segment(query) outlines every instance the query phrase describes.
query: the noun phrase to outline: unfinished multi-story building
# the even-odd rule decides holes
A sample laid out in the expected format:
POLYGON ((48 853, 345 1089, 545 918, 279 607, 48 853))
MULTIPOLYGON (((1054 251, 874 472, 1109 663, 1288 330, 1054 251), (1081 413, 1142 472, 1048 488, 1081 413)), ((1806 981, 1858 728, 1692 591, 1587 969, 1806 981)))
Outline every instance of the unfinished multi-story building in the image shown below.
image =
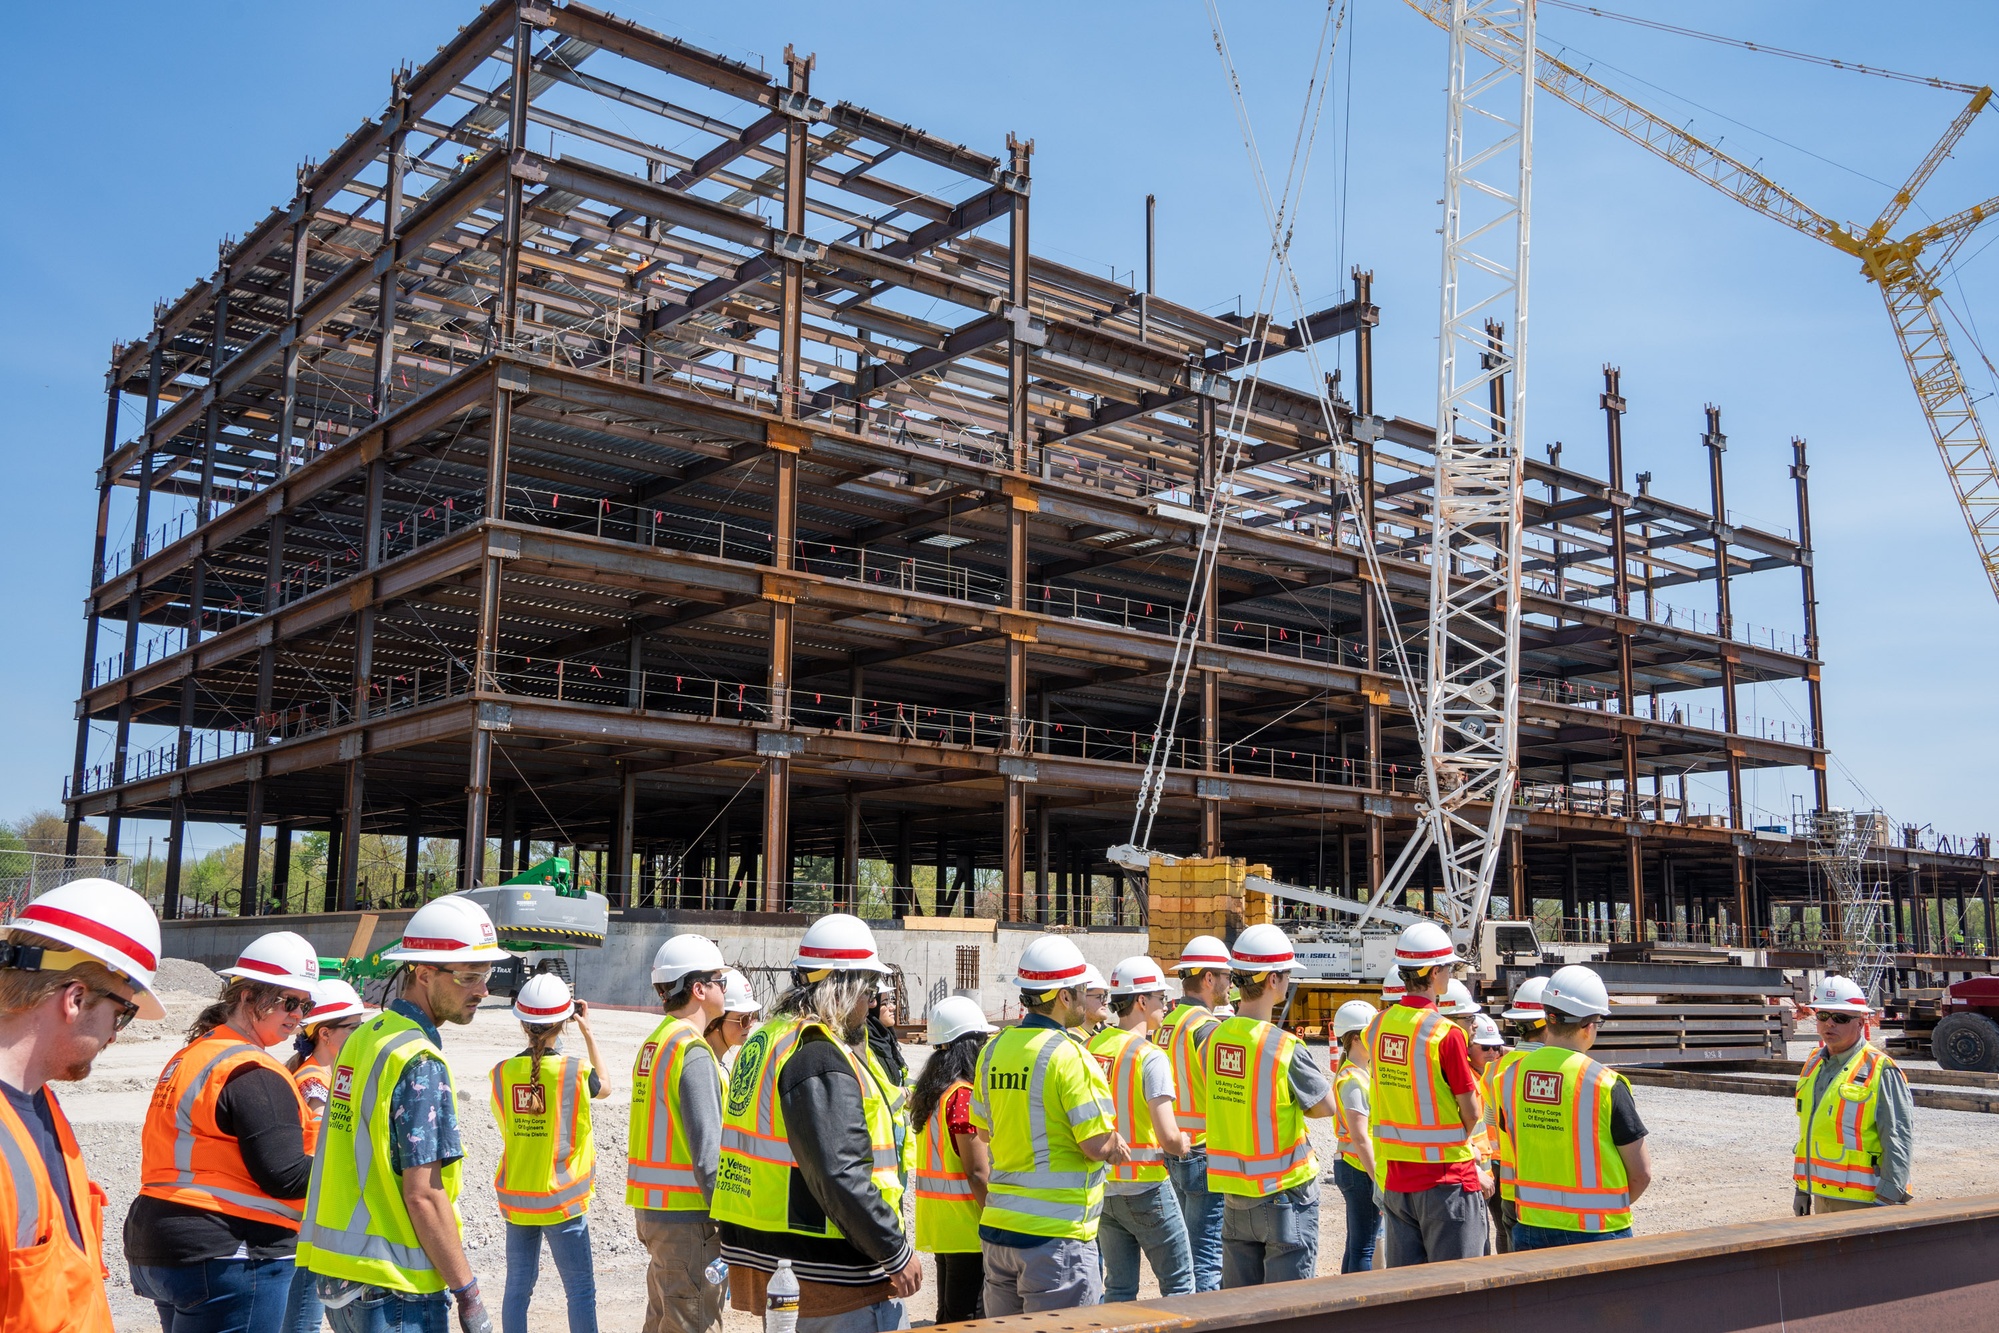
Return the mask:
MULTIPOLYGON (((1428 588, 1428 426, 1375 406, 1370 275, 1356 271, 1351 299, 1288 326, 1265 315, 1215 315, 1031 254, 1032 140, 969 148, 815 91, 813 60, 790 52, 774 72, 712 54, 579 3, 495 0, 326 159, 111 363, 70 819, 170 818, 174 868, 186 820, 241 824, 250 848, 240 908, 259 910, 259 843, 304 829, 333 832, 327 908, 354 907, 363 833, 419 838, 462 837, 461 880, 492 883, 530 839, 601 851, 613 907, 782 912, 851 903, 864 861, 893 869, 892 913, 917 911, 913 866, 939 867, 933 909, 1061 923, 1143 910, 1103 855, 1126 836, 1179 629, 1190 622, 1198 665, 1153 842, 1164 851, 1247 856, 1294 882, 1367 892, 1413 826, 1419 753, 1391 652, 1420 641, 1428 588), (1275 357, 1348 337, 1350 376, 1322 397, 1277 383, 1275 357), (1191 557, 1210 504, 1227 531, 1214 586, 1190 606, 1191 557), (1364 543, 1377 549, 1397 614, 1386 624, 1365 584, 1364 543), (137 434, 119 429, 123 399, 144 407, 137 434), (131 549, 106 548, 130 507, 131 549)), ((1528 464, 1520 787, 1500 897, 1558 902, 1576 928, 1622 938, 1644 921, 1715 937, 1814 897, 1804 846, 1746 817, 1744 769, 1805 769, 1827 804, 1804 445, 1796 446, 1797 534, 1727 524, 1720 418, 1706 421, 1712 495, 1681 504, 1626 478, 1617 372, 1606 372, 1602 475, 1558 457, 1528 464), (1799 578, 1801 633, 1746 628, 1730 614, 1735 579, 1799 578), (1739 686, 1803 681, 1804 722, 1743 717, 1739 686), (1704 815, 1686 800, 1687 775, 1725 774, 1727 808, 1704 815)), ((1894 884, 1990 893, 1980 855, 1887 849, 1894 884)))

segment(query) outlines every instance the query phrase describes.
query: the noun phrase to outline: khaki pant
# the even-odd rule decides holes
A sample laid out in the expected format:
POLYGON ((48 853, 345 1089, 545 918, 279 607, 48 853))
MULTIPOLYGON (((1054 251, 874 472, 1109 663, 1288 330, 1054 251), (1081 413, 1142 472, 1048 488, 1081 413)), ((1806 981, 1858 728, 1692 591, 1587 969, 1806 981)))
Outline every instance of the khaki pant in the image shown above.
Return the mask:
POLYGON ((1878 1206, 1872 1202, 1845 1199, 1831 1196, 1813 1195, 1811 1199, 1812 1212, 1817 1215, 1856 1210, 1871 1209, 1878 1206))
POLYGON ((721 1333, 724 1287, 708 1282, 704 1269, 721 1254, 717 1225, 706 1216, 669 1220, 667 1213, 641 1209, 636 1212, 636 1233, 650 1255, 647 1276, 647 1307, 643 1333, 721 1333))

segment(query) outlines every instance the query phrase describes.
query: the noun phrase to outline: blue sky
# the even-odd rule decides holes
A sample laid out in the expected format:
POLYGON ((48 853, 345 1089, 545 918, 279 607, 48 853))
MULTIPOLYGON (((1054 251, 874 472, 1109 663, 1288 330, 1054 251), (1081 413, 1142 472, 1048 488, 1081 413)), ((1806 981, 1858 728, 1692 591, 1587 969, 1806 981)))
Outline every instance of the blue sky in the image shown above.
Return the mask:
MULTIPOLYGON (((1833 796, 1957 834, 1992 830, 1989 769, 1999 730, 1988 692, 1999 619, 1907 382, 1878 295, 1844 256, 1747 211, 1544 96, 1537 125, 1529 437, 1566 442, 1565 463, 1601 467, 1600 365, 1623 366, 1628 469, 1652 471, 1660 494, 1706 504, 1703 404, 1722 406, 1735 521, 1792 528, 1789 438, 1810 439, 1829 738, 1837 756, 1833 796)), ((393 64, 422 60, 474 10, 427 0, 351 0, 339 11, 264 4, 37 6, 16 16, 18 60, 0 94, 9 134, 0 154, 17 194, 0 225, 12 263, 0 272, 0 377, 13 514, 0 537, 0 603, 12 649, 0 658, 0 817, 56 804, 71 755, 105 358, 112 340, 143 335, 153 306, 213 270, 216 243, 290 195, 293 169, 381 110, 393 64)), ((1035 249, 1106 273, 1141 267, 1143 196, 1158 195, 1160 292, 1211 309, 1255 295, 1264 242, 1252 185, 1201 5, 1188 1, 990 6, 686 5, 615 0, 612 9, 715 50, 776 66, 787 41, 819 55, 814 88, 996 153, 1010 130, 1035 139, 1035 249)), ((1378 408, 1425 421, 1433 415, 1444 36, 1398 0, 1352 0, 1334 87, 1302 208, 1295 258, 1309 302, 1336 300, 1348 264, 1372 266, 1380 304, 1378 408)), ((1867 221, 1961 106, 1959 95, 1755 55, 1546 8, 1542 39, 1620 90, 1753 163, 1829 216, 1867 221)), ((1881 24, 1879 4, 1623 0, 1610 8, 1769 44, 1976 84, 1999 76, 1999 10, 1967 0, 1938 0, 1923 23, 1881 24)), ((1290 139, 1322 11, 1317 4, 1221 2, 1265 153, 1290 139)), ((1946 294, 1973 331, 1949 329, 1979 395, 1995 386, 1973 342, 1982 313, 1999 341, 1999 248, 1980 254, 1971 243, 1946 294)), ((1999 111, 1989 111, 1920 201, 1938 216, 1999 191, 1999 111)), ((1800 626, 1795 577, 1769 573, 1738 582, 1737 617, 1792 632, 1800 626)), ((1748 781, 1753 805, 1781 816, 1803 784, 1764 774, 1748 781)), ((1744 713, 1791 720, 1795 690, 1743 690, 1744 713)), ((234 830, 199 829, 198 848, 234 838, 234 830)))

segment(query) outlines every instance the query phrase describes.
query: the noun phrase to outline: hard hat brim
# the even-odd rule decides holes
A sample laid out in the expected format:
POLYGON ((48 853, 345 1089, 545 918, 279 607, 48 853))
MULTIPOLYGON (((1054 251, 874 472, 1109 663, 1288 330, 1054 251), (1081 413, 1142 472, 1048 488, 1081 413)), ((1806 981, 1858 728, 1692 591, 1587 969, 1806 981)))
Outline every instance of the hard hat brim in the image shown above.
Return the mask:
POLYGON ((5 929, 27 931, 81 952, 102 965, 133 987, 139 1017, 148 1021, 160 1021, 166 1017, 165 1008, 149 982, 140 980, 127 969, 134 964, 125 962, 123 953, 109 948, 104 942, 67 927, 39 919, 15 919, 5 929))
POLYGON ((468 962, 499 962, 511 956, 496 943, 464 946, 450 950, 411 949, 400 946, 384 951, 381 956, 384 961, 438 965, 468 962))
POLYGON ((238 966, 219 970, 216 975, 227 978, 237 978, 260 982, 278 989, 299 992, 312 995, 316 984, 293 976, 278 976, 271 973, 260 972, 238 966))

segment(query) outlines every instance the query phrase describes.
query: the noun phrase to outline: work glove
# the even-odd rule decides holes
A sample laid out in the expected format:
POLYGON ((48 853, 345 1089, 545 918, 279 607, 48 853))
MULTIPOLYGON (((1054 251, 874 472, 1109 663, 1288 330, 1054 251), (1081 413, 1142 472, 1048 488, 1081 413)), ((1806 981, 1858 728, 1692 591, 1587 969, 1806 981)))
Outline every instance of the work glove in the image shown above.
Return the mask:
POLYGON ((494 1325, 483 1305, 476 1279, 463 1288, 455 1289, 451 1293, 455 1301, 460 1333, 493 1333, 494 1325))
POLYGON ((1794 1216, 1802 1217, 1811 1215, 1811 1203, 1809 1194, 1803 1191, 1794 1191, 1793 1206, 1794 1216))

